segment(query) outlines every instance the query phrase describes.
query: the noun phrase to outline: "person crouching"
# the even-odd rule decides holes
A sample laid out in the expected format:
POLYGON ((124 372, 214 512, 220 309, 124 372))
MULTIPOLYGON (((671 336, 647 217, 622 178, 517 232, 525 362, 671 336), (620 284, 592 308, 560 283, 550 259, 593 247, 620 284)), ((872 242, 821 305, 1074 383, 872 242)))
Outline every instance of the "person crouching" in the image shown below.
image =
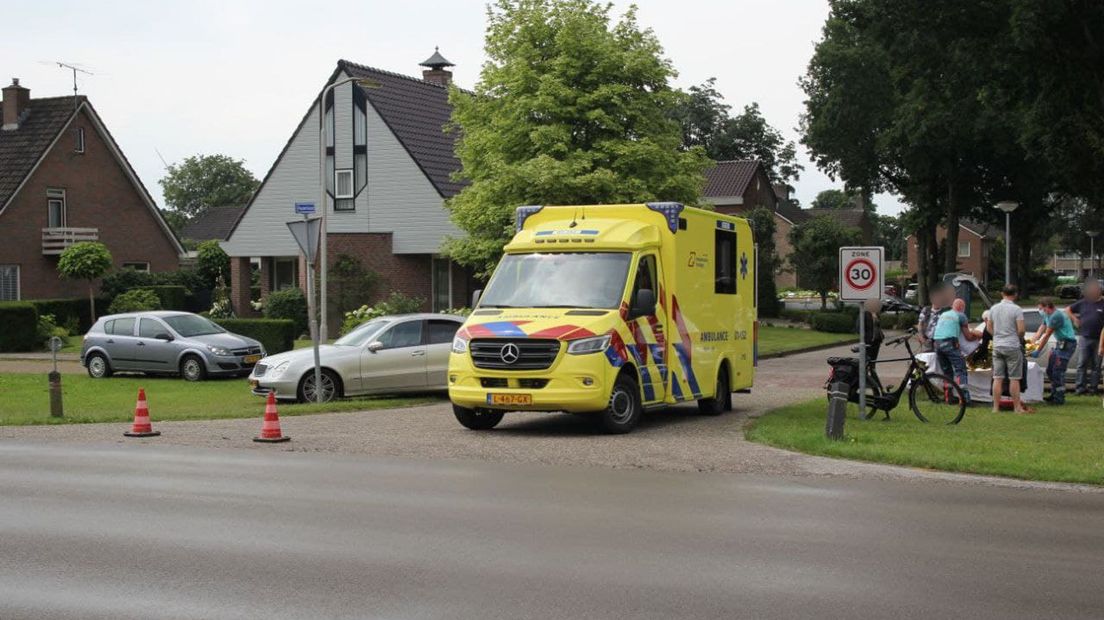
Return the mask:
POLYGON ((1051 394, 1046 400, 1055 405, 1062 405, 1065 401, 1066 386, 1065 375, 1069 362, 1077 348, 1077 338, 1072 321, 1065 313, 1057 311, 1053 298, 1046 297, 1040 300, 1039 309, 1044 318, 1043 335, 1038 339, 1032 356, 1037 358, 1053 335, 1056 343, 1047 363, 1046 373, 1051 383, 1051 394))
POLYGON ((972 341, 978 338, 969 328, 968 319, 965 313, 966 307, 964 300, 959 298, 954 300, 950 310, 944 312, 939 316, 933 338, 938 361, 943 373, 954 378, 961 388, 968 404, 970 400, 966 360, 960 348, 960 338, 972 341))

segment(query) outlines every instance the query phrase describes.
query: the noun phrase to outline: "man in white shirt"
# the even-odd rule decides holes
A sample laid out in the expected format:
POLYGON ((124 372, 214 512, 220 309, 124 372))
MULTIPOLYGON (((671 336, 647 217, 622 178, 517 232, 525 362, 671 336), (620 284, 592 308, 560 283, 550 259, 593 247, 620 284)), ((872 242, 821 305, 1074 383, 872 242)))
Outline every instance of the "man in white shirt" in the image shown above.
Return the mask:
POLYGON ((1022 341, 1025 331, 1023 310, 1016 302, 1018 295, 1018 288, 1011 283, 1002 288, 1002 301, 990 309, 986 325, 993 338, 993 411, 998 413, 1000 400, 1003 393, 1004 380, 1008 379, 1014 412, 1019 413, 1033 413, 1024 407, 1021 401, 1021 380, 1025 366, 1025 361, 1022 348, 1022 341))

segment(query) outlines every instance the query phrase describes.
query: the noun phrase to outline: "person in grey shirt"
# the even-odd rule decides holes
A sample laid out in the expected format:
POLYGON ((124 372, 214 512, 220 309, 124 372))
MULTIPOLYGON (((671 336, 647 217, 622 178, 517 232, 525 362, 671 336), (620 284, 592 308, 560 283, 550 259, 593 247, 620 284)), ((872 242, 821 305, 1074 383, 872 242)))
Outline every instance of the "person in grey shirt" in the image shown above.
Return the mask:
POLYGON ((1003 394, 1004 380, 1008 380, 1014 411, 1018 413, 1032 413, 1021 403, 1021 378, 1023 374, 1025 361, 1022 348, 1022 341, 1025 331, 1023 310, 1016 302, 1018 295, 1018 289, 1015 285, 1009 284, 1002 289, 1002 301, 990 309, 986 321, 987 328, 992 336, 993 386, 993 411, 998 413, 1001 395, 1003 394))

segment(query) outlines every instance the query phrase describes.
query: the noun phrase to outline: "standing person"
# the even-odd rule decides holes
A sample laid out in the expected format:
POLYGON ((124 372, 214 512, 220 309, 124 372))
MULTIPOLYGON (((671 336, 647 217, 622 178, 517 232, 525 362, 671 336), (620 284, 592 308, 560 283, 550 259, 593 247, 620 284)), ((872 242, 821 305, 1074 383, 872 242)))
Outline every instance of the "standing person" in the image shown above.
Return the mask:
POLYGON ((1037 358, 1051 337, 1055 337, 1055 345, 1048 361, 1046 372, 1051 384, 1051 394, 1046 400, 1058 406, 1065 403, 1065 375, 1069 361, 1077 347, 1077 337, 1071 319, 1063 312, 1058 311, 1052 298, 1046 297, 1040 300, 1039 309, 1045 319, 1040 329, 1042 335, 1036 341, 1036 349, 1032 355, 1037 358))
POLYGON ((933 286, 929 296, 930 304, 921 309, 917 327, 917 335, 922 351, 931 352, 935 350, 933 336, 940 314, 946 310, 949 305, 950 286, 942 282, 933 286))
POLYGON ((1104 300, 1101 295, 1101 285, 1096 281, 1089 281, 1084 286, 1083 298, 1066 308, 1065 312, 1073 321, 1074 326, 1078 328, 1077 349, 1080 357, 1074 394, 1098 394, 1101 377, 1101 357, 1098 353, 1099 343, 1104 326, 1104 300))
POLYGON ((976 340, 977 336, 969 328, 968 319, 965 313, 966 307, 965 301, 959 298, 954 300, 950 309, 942 313, 939 317, 933 336, 938 361, 944 374, 952 376, 962 389, 965 399, 969 404, 970 396, 968 390, 968 376, 965 358, 960 348, 960 337, 969 340, 976 340))
POLYGON ((1016 303, 1019 291, 1015 285, 1009 284, 1002 289, 1002 301, 991 308, 986 322, 988 331, 992 334, 993 340, 992 362, 993 380, 993 411, 998 413, 1005 380, 1009 381, 1010 393, 1013 403, 1014 413, 1034 413, 1021 403, 1021 378, 1026 365, 1021 344, 1025 331, 1023 310, 1016 303))

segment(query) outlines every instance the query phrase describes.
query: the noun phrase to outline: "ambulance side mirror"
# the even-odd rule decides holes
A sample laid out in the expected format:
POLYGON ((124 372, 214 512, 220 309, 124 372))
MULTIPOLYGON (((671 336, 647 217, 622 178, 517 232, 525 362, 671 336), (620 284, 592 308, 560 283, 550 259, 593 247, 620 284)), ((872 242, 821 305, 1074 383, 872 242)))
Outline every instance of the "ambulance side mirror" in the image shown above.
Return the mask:
POLYGON ((471 302, 471 308, 474 309, 477 307, 483 292, 483 289, 477 289, 472 293, 471 302))
POLYGON ((654 290, 649 289, 639 289, 636 293, 635 297, 632 303, 631 314, 633 318, 644 316, 650 316, 655 314, 656 306, 656 298, 654 290))

